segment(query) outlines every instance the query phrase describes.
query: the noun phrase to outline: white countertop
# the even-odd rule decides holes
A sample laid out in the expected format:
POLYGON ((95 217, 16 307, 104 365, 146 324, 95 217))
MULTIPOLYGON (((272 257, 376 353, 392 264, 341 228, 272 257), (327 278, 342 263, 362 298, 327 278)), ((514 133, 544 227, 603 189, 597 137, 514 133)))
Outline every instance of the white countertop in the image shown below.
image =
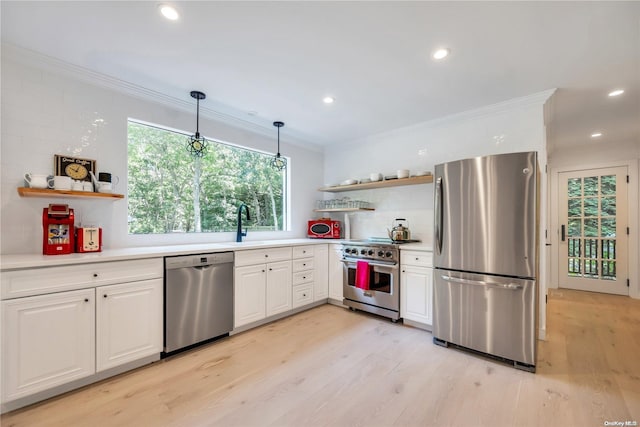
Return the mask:
POLYGON ((315 244, 342 243, 344 240, 324 239, 312 239, 302 238, 298 239, 268 240, 264 241, 225 242, 206 244, 193 244, 162 246, 136 247, 116 249, 109 249, 96 253, 76 253, 65 255, 17 254, 0 255, 0 271, 8 270, 81 264, 95 262, 104 262, 181 255, 268 248, 286 246, 295 246, 315 244))
POLYGON ((432 246, 433 245, 422 242, 418 242, 414 243, 409 243, 403 244, 399 246, 400 250, 408 250, 425 251, 432 252, 433 250, 432 246))

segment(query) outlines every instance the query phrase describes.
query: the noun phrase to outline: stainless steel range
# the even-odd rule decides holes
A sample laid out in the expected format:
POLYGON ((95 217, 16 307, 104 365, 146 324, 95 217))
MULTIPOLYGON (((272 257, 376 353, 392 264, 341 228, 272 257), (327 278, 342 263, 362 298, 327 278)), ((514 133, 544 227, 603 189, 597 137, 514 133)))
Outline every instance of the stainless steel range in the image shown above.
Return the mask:
POLYGON ((391 243, 379 243, 368 241, 350 241, 342 244, 343 280, 343 288, 344 304, 354 310, 356 309, 388 317, 395 323, 400 317, 400 294, 399 266, 400 252, 397 244, 391 243), (368 279, 363 281, 363 277, 368 279))

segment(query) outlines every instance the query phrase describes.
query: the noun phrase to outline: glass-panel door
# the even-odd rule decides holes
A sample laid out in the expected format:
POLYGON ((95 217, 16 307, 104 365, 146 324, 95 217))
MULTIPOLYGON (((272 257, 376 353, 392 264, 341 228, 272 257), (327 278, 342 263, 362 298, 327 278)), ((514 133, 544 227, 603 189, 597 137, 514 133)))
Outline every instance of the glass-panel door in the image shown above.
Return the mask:
POLYGON ((628 295, 627 280, 628 276, 627 259, 628 244, 627 227, 627 198, 626 167, 577 171, 560 173, 559 190, 560 223, 559 278, 559 286, 565 288, 628 295))

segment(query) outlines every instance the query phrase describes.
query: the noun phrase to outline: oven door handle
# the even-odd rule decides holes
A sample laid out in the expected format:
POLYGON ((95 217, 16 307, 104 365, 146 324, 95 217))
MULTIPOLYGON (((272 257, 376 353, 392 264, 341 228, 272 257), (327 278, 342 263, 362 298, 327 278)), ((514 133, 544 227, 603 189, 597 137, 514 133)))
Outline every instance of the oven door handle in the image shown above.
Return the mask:
MULTIPOLYGON (((398 269, 398 265, 394 263, 393 264, 379 263, 367 261, 370 266, 379 267, 383 267, 392 269, 396 270, 398 269)), ((341 259, 341 260, 344 264, 353 263, 355 264, 358 261, 356 260, 343 259, 345 258, 341 259)))

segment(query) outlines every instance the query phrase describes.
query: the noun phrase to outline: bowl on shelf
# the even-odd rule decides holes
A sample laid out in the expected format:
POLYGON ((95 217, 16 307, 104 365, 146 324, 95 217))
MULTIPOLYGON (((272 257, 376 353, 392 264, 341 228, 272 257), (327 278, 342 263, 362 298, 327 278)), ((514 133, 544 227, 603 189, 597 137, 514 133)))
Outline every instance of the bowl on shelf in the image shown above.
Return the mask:
POLYGON ((358 180, 353 179, 349 179, 342 182, 341 181, 341 185, 353 185, 358 183, 358 180))

